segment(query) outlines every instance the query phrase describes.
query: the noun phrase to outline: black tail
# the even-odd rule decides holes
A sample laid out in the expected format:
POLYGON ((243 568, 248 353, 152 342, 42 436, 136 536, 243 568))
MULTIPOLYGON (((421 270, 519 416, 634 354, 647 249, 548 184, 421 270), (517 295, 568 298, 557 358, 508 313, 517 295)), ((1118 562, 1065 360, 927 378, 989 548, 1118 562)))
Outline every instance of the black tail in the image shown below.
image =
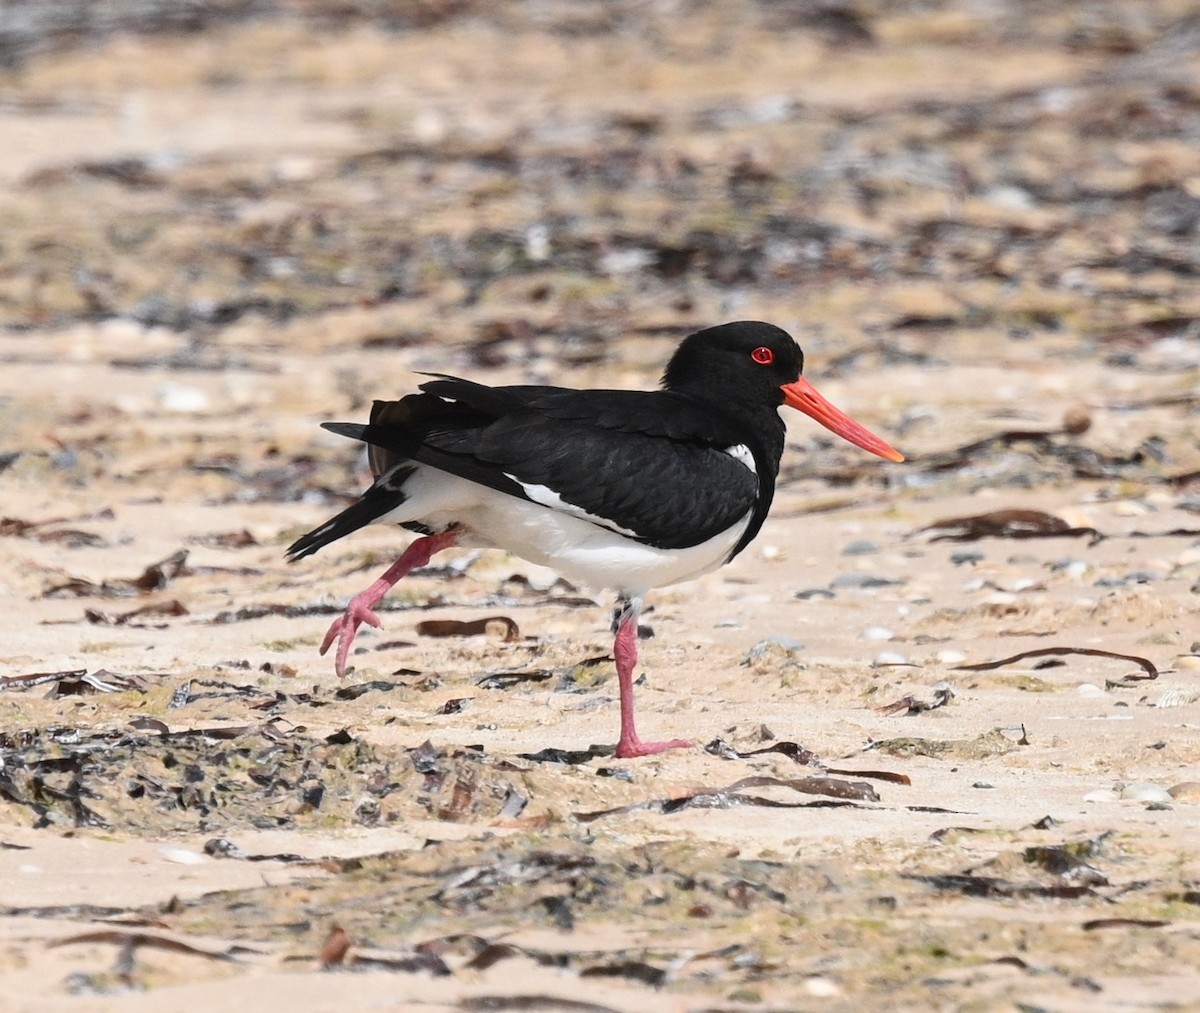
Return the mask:
POLYGON ((402 477, 394 472, 388 475, 388 485, 378 482, 370 488, 353 504, 317 528, 300 537, 286 550, 285 554, 289 562, 295 562, 304 557, 370 523, 401 505, 407 498, 402 490, 391 485, 401 486, 413 469, 409 469, 402 477))

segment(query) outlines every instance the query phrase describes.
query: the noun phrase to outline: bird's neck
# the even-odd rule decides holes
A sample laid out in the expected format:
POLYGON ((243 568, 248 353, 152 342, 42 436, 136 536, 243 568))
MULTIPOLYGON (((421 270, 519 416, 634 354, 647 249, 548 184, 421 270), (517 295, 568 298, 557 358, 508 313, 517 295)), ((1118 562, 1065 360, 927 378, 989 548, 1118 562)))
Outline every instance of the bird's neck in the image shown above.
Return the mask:
POLYGON ((692 391, 680 391, 700 403, 713 420, 721 423, 721 428, 727 431, 732 445, 741 444, 748 446, 754 456, 759 475, 777 476, 785 443, 786 427, 777 407, 759 403, 752 405, 735 398, 719 399, 692 391))

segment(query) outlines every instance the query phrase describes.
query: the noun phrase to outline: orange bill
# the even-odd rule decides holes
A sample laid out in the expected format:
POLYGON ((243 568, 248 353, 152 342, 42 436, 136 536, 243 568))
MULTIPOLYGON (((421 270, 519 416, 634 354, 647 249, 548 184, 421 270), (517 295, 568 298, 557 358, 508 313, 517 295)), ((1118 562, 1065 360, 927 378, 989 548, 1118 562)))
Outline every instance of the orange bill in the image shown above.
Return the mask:
POLYGON ((834 433, 868 452, 894 462, 904 461, 904 456, 883 440, 855 421, 823 397, 805 378, 801 377, 797 381, 782 386, 786 404, 806 414, 834 433))

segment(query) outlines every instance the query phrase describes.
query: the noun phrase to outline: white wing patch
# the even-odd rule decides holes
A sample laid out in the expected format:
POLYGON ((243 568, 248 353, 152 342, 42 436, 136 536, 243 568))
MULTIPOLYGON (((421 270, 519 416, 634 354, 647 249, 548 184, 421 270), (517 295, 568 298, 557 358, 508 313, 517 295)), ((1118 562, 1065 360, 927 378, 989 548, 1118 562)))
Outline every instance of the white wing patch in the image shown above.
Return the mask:
POLYGON ((624 527, 607 518, 595 515, 578 506, 566 502, 557 492, 545 485, 525 483, 505 472, 505 476, 520 486, 527 498, 533 502, 551 509, 576 517, 634 539, 640 540, 640 536, 632 530, 624 527))
POLYGON ((747 445, 740 444, 725 448, 724 452, 731 457, 746 466, 752 474, 757 474, 756 466, 753 455, 747 445))

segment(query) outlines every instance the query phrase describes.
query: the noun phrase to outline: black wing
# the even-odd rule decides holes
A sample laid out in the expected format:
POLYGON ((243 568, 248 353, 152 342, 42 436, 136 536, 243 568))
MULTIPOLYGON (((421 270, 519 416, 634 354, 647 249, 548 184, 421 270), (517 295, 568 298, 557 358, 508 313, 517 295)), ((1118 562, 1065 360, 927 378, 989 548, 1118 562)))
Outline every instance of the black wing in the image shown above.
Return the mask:
POLYGON ((755 534, 769 504, 775 468, 763 461, 771 476, 764 504, 761 476, 724 451, 742 441, 725 419, 687 396, 671 392, 579 391, 548 387, 516 386, 495 388, 444 377, 421 386, 425 393, 374 405, 370 425, 326 424, 325 429, 369 443, 372 467, 377 475, 404 460, 417 461, 514 496, 550 505, 555 497, 597 525, 630 534, 645 543, 664 549, 684 548, 712 538, 753 511, 755 520, 738 550, 755 534))

